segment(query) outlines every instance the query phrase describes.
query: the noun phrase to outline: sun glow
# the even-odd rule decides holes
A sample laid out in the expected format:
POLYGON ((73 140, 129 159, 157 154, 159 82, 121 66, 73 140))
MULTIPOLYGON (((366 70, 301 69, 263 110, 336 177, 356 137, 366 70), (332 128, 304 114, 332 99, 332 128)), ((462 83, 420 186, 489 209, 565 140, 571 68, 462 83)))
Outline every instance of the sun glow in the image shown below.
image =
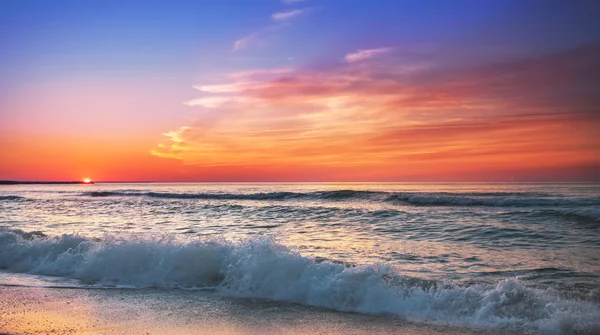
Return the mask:
POLYGON ((83 184, 84 183, 88 184, 91 183, 91 179, 89 178, 84 178, 83 180, 83 184))

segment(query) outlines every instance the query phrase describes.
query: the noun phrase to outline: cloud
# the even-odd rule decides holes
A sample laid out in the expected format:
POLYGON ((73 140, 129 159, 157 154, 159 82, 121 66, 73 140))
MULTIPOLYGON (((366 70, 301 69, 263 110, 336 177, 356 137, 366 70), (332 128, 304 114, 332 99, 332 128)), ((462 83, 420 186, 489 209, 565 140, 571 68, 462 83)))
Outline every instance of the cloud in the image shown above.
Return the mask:
POLYGON ((392 49, 388 48, 376 48, 378 49, 359 50, 353 53, 350 53, 345 56, 345 60, 349 63, 363 61, 369 59, 370 59, 376 56, 390 51, 392 49))
POLYGON ((276 24, 267 26, 244 37, 234 42, 232 49, 233 51, 237 51, 241 50, 246 49, 255 45, 263 43, 280 29, 282 28, 282 24, 276 24))
POLYGON ((197 85, 200 96, 187 104, 202 107, 196 123, 167 134, 171 144, 153 151, 155 155, 180 159, 184 164, 205 167, 220 167, 224 170, 252 166, 262 172, 269 166, 298 172, 336 171, 337 176, 351 177, 366 173, 430 174, 463 173, 468 176, 470 171, 487 171, 489 177, 499 169, 555 169, 561 166, 597 166, 600 162, 600 138, 596 135, 600 124, 600 61, 600 44, 561 53, 460 68, 444 68, 432 64, 428 66, 397 53, 384 53, 368 62, 350 62, 331 68, 278 69, 254 70, 227 75, 228 81, 217 85, 197 85))
POLYGON ((237 51, 245 49, 259 40, 259 32, 255 32, 251 34, 235 41, 233 45, 232 50, 237 51))
POLYGON ((185 103, 186 105, 191 106, 202 106, 208 108, 214 108, 219 107, 231 101, 232 99, 228 97, 203 97, 205 98, 200 98, 194 99, 185 103))
POLYGON ((306 10, 308 9, 294 9, 296 10, 292 10, 283 12, 278 12, 271 15, 272 19, 276 21, 287 21, 292 19, 308 11, 306 10))
POLYGON ((252 78, 261 79, 265 79, 275 77, 294 72, 294 69, 290 68, 276 68, 274 69, 263 69, 243 71, 228 74, 228 77, 232 78, 243 79, 254 79, 252 78))
POLYGON ((278 12, 271 15, 271 17, 276 23, 272 24, 250 34, 242 38, 237 40, 233 43, 232 50, 237 51, 242 50, 265 41, 270 36, 290 23, 291 19, 318 8, 314 7, 308 7, 310 8, 298 9, 282 12, 278 12))
POLYGON ((301 2, 308 1, 306 0, 282 0, 282 3, 287 4, 291 4, 301 2))
POLYGON ((173 142, 177 144, 183 143, 184 142, 183 135, 186 131, 190 130, 191 128, 187 126, 182 126, 177 130, 168 132, 163 134, 163 135, 167 137, 173 142))
POLYGON ((242 82, 237 82, 235 83, 224 84, 218 85, 202 85, 192 86, 196 89, 203 92, 212 93, 220 93, 235 92, 239 91, 241 86, 245 84, 242 82))

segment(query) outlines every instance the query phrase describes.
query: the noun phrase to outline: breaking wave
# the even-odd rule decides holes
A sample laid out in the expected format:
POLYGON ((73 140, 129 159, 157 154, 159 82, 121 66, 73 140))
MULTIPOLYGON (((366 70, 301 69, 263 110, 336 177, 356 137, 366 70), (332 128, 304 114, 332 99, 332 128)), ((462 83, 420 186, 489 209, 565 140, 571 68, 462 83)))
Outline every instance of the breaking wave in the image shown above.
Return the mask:
POLYGON ((575 198, 555 197, 545 194, 520 192, 477 192, 463 193, 391 192, 365 191, 349 190, 338 190, 334 191, 302 192, 241 193, 180 193, 158 192, 108 191, 85 192, 84 195, 95 197, 139 197, 187 199, 244 200, 279 200, 294 199, 327 200, 331 201, 349 199, 361 199, 373 201, 400 203, 413 205, 430 206, 477 206, 510 207, 549 206, 593 206, 600 205, 600 199, 594 198, 575 198))
POLYGON ((295 195, 297 193, 287 192, 259 193, 249 194, 239 194, 225 193, 221 194, 217 193, 179 193, 157 192, 139 192, 101 191, 84 193, 93 197, 107 197, 128 196, 133 197, 138 196, 142 196, 156 198, 188 199, 209 199, 240 200, 269 200, 284 199, 295 195))
POLYGON ((600 221, 600 208, 596 207, 582 207, 578 208, 563 208, 553 209, 552 211, 562 216, 570 216, 577 217, 594 220, 595 221, 600 221))
POLYGON ((493 196, 485 196, 477 197, 458 194, 415 193, 397 193, 389 196, 387 200, 394 200, 416 205, 458 206, 479 206, 502 207, 519 207, 542 206, 581 206, 600 205, 600 199, 578 198, 538 197, 517 196, 512 194, 493 196))
POLYGON ((26 200, 26 198, 19 196, 12 195, 4 196, 0 195, 0 201, 17 201, 26 200))
POLYGON ((94 239, 79 235, 48 236, 35 232, 29 233, 18 230, 2 230, 0 234, 0 268, 15 272, 60 276, 77 279, 85 284, 106 287, 115 286, 173 288, 214 288, 218 294, 238 297, 290 302, 345 311, 373 314, 391 314, 422 322, 540 332, 554 334, 600 331, 600 308, 596 302, 565 299, 552 290, 541 290, 525 286, 515 278, 507 278, 494 285, 458 285, 451 282, 436 282, 402 276, 390 266, 379 264, 353 266, 321 259, 307 258, 270 239, 258 238, 235 242, 219 239, 179 239, 173 236, 120 237, 112 236, 94 239))

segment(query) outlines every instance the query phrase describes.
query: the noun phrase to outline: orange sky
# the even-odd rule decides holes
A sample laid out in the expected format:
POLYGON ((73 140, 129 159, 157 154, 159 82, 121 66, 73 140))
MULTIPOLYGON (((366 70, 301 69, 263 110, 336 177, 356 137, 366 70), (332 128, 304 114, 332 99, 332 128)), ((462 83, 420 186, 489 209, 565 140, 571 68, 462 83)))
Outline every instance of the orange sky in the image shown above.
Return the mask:
MULTIPOLYGON (((282 69, 278 71, 255 71, 223 75, 221 84, 195 86, 198 97, 187 100, 184 107, 197 112, 180 126, 161 134, 93 132, 96 126, 62 135, 8 132, 1 137, 3 162, 0 173, 3 179, 46 180, 78 180, 87 176, 95 180, 220 181, 512 181, 584 180, 597 178, 600 164, 600 118, 588 101, 560 97, 561 89, 578 86, 580 78, 566 78, 560 73, 589 57, 599 56, 598 47, 564 54, 481 67, 465 72, 439 74, 434 70, 414 65, 399 66, 393 57, 346 63, 330 70, 282 69), (561 83, 549 81, 562 75, 561 83)), ((70 96, 57 94, 50 102, 59 105, 70 96)))
MULTIPOLYGON (((162 69, 132 73, 129 68, 110 67, 38 73, 31 64, 15 75, 18 83, 0 83, 0 180, 79 180, 85 177, 98 181, 573 181, 600 180, 600 42, 532 52, 514 52, 502 57, 479 45, 454 48, 426 43, 401 44, 385 43, 368 48, 328 51, 328 56, 298 63, 288 56, 284 63, 266 64, 260 51, 243 55, 247 48, 267 45, 275 35, 282 34, 296 17, 279 15, 275 24, 235 42, 222 66, 213 66, 207 75, 175 76, 162 69)), ((199 56, 209 48, 187 51, 199 56)), ((305 15, 319 15, 315 9, 305 15)), ((217 56, 210 59, 218 65, 217 56)), ((37 42, 25 39, 24 44, 37 42)))
MULTIPOLYGON (((217 85, 199 85, 195 87, 201 96, 184 103, 199 112, 184 126, 155 135, 139 133, 132 137, 113 135, 106 136, 81 134, 60 136, 9 133, 2 137, 4 162, 0 174, 4 179, 77 180, 86 176, 97 180, 230 181, 331 180, 458 181, 576 180, 596 177, 600 159, 599 119, 596 113, 588 113, 586 101, 565 101, 547 95, 538 85, 547 76, 556 76, 578 56, 574 53, 553 59, 535 60, 536 67, 528 67, 526 61, 481 68, 465 73, 449 74, 412 85, 403 83, 401 79, 410 78, 416 82, 431 75, 428 71, 418 67, 405 69, 388 60, 347 64, 327 71, 293 70, 235 73, 223 77, 230 81, 217 85)), ((577 84, 568 83, 543 88, 559 91, 563 86, 577 84)), ((585 52, 598 55, 597 48, 585 52)))
POLYGON ((563 89, 579 89, 580 77, 568 78, 563 72, 572 71, 574 65, 581 61, 583 72, 591 57, 600 56, 598 47, 539 58, 518 60, 511 63, 493 64, 455 73, 443 72, 416 64, 398 64, 397 55, 348 63, 333 69, 268 71, 230 74, 227 83, 195 86, 201 96, 186 103, 200 110, 195 121, 163 134, 167 139, 151 151, 154 156, 177 159, 187 166, 222 170, 224 175, 235 176, 236 171, 251 168, 268 172, 276 180, 289 178, 327 180, 539 180, 595 178, 594 167, 600 166, 600 118, 591 101, 557 97, 563 89))

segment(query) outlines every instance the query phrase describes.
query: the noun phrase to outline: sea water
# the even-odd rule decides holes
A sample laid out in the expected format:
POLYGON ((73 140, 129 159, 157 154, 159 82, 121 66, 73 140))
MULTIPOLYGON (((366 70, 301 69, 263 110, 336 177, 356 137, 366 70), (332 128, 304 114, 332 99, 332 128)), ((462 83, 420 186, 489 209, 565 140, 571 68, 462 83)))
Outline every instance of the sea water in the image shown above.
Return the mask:
POLYGON ((92 185, 0 185, 0 285, 13 285, 28 274, 47 276, 48 285, 74 286, 80 288, 151 288, 167 290, 213 290, 217 295, 295 303, 351 312, 387 315, 425 323, 545 333, 600 333, 600 184, 526 184, 278 183, 247 184, 149 183, 122 184, 100 183, 92 185))

